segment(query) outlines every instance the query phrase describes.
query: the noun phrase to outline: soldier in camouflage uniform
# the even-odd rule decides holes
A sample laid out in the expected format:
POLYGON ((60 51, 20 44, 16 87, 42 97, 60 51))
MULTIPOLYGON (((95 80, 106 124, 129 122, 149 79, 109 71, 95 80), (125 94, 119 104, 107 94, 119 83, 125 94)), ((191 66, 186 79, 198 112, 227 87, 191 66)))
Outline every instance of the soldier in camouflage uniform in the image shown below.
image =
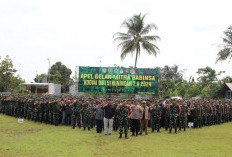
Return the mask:
POLYGON ((44 99, 41 99, 39 103, 38 112, 38 121, 42 123, 43 121, 44 110, 45 106, 44 99))
POLYGON ((89 131, 91 127, 92 114, 93 110, 92 112, 92 108, 89 104, 89 99, 87 99, 86 98, 85 103, 83 103, 81 111, 83 112, 83 124, 84 130, 85 130, 87 126, 89 131))
POLYGON ((95 99, 91 98, 90 99, 89 104, 91 112, 92 110, 91 120, 91 124, 90 125, 92 129, 95 125, 95 117, 94 119, 95 115, 95 112, 93 112, 95 109, 96 105, 93 100, 95 99))
POLYGON ((28 104, 27 100, 28 102, 27 98, 27 96, 24 101, 23 99, 23 105, 24 111, 23 115, 25 119, 27 118, 28 110, 28 104))
POLYGON ((165 105, 163 109, 164 111, 164 119, 165 123, 164 121, 165 125, 165 130, 167 131, 169 127, 170 117, 170 109, 169 108, 170 102, 171 101, 167 100, 165 105))
POLYGON ((189 112, 190 111, 188 106, 187 105, 183 100, 179 100, 178 102, 181 108, 181 112, 179 118, 179 128, 180 132, 182 127, 184 130, 185 131, 186 131, 187 123, 187 116, 189 112))
POLYGON ((51 97, 50 101, 49 99, 48 108, 48 120, 49 124, 53 124, 53 107, 52 102, 54 101, 54 97, 51 97))
POLYGON ((177 106, 176 99, 172 99, 172 102, 169 107, 170 111, 170 116, 169 129, 169 133, 173 132, 172 131, 173 126, 175 128, 175 132, 177 135, 177 117, 179 116, 181 112, 181 108, 179 106, 178 104, 177 106))
POLYGON ((19 113, 20 111, 19 116, 21 118, 23 118, 24 114, 24 108, 23 104, 24 106, 23 101, 23 97, 20 97, 18 101, 19 101, 20 108, 19 109, 19 113))
POLYGON ((81 128, 81 112, 82 104, 80 102, 78 97, 76 97, 76 100, 71 104, 72 108, 72 125, 74 130, 76 126, 76 123, 78 127, 81 128))
POLYGON ((197 127, 201 128, 202 126, 202 117, 201 119, 202 113, 201 115, 202 111, 202 106, 201 106, 199 101, 198 100, 194 102, 193 116, 194 120, 194 128, 198 128, 197 127))
POLYGON ((232 119, 232 103, 231 102, 227 102, 229 103, 229 120, 231 123, 232 119))
POLYGON ((61 101, 57 99, 59 98, 55 98, 55 100, 52 104, 52 107, 53 111, 52 109, 53 113, 53 124, 56 126, 58 126, 60 122, 60 113, 61 111, 59 102, 61 101))
MULTIPOLYGON (((118 117, 117 113, 118 115, 118 111, 116 110, 115 112, 115 116, 113 122, 113 130, 116 131, 118 130, 119 122, 118 117)), ((118 99, 115 99, 114 103, 115 107, 116 108, 117 108, 117 107, 119 104, 120 103, 118 99)))
POLYGON ((37 97, 31 97, 33 98, 29 99, 27 103, 28 103, 28 107, 27 118, 29 120, 33 120, 33 115, 34 117, 33 113, 34 107, 34 99, 37 97))
POLYGON ((215 106, 216 110, 215 112, 216 116, 215 120, 216 124, 219 124, 219 109, 220 107, 218 101, 217 101, 215 106))
POLYGON ((116 110, 118 111, 119 127, 119 134, 120 134, 119 138, 122 138, 123 130, 124 127, 125 138, 128 139, 128 135, 127 137, 128 131, 128 124, 129 112, 130 108, 126 101, 124 99, 121 104, 117 106, 116 110))
POLYGON ((208 118, 207 120, 208 116, 209 108, 208 110, 209 105, 208 107, 209 102, 207 101, 203 103, 202 116, 202 125, 207 126, 208 124, 207 122, 208 118))
POLYGON ((2 102, 3 98, 1 94, 0 95, 0 113, 3 113, 3 103, 2 102))
POLYGON ((207 125, 210 126, 213 124, 213 105, 212 107, 213 101, 209 101, 211 102, 208 104, 208 111, 209 109, 208 116, 208 121, 207 125))
POLYGON ((43 120, 47 125, 49 122, 49 118, 48 117, 49 113, 49 109, 48 104, 49 106, 49 99, 48 101, 49 97, 50 96, 46 97, 46 99, 44 101, 44 109, 43 120))
POLYGON ((213 124, 216 125, 217 123, 216 124, 217 116, 216 104, 215 100, 213 104, 212 103, 213 109, 213 124))
POLYGON ((228 122, 229 120, 229 111, 228 113, 229 109, 229 106, 227 100, 224 105, 225 107, 224 111, 225 113, 225 122, 228 122))
POLYGON ((37 98, 37 99, 34 103, 33 115, 34 115, 33 119, 34 121, 38 121, 39 109, 40 102, 40 98, 37 98))
POLYGON ((219 118, 219 124, 223 123, 222 120, 223 108, 221 100, 219 100, 219 112, 218 110, 219 118))
POLYGON ((157 130, 157 132, 160 132, 160 127, 161 111, 161 106, 159 105, 157 100, 155 100, 150 107, 150 111, 152 118, 152 132, 154 132, 154 130, 157 130))

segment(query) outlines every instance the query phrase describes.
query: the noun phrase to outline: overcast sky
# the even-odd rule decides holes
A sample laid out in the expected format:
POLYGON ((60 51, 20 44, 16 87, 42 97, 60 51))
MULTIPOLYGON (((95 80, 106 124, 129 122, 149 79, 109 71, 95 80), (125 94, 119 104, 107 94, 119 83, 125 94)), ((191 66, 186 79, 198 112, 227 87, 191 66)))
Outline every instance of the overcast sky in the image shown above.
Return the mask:
POLYGON ((232 25, 232 0, 129 0, 30 0, 0 0, 0 56, 5 57, 7 54, 12 59, 15 67, 22 78, 29 82, 33 81, 36 74, 47 73, 49 65, 47 61, 48 57, 53 65, 56 61, 60 61, 73 71, 72 75, 73 77, 76 66, 100 66, 101 59, 101 66, 112 66, 115 64, 126 67, 134 65, 134 57, 129 56, 123 61, 120 60, 120 50, 117 50, 117 44, 113 42, 113 34, 117 32, 125 32, 126 30, 120 27, 121 23, 127 18, 129 18, 138 13, 147 14, 145 21, 147 23, 155 23, 158 27, 158 31, 154 30, 149 34, 161 36, 161 41, 156 44, 160 49, 160 53, 157 57, 146 55, 143 50, 137 65, 138 68, 153 68, 159 66, 178 64, 181 69, 186 69, 184 78, 188 80, 190 76, 198 76, 196 73, 197 69, 209 66, 219 71, 224 70, 227 72, 222 77, 228 75, 232 76, 231 65, 227 62, 215 64, 216 54, 220 49, 219 45, 222 44, 223 31, 230 25, 232 25))

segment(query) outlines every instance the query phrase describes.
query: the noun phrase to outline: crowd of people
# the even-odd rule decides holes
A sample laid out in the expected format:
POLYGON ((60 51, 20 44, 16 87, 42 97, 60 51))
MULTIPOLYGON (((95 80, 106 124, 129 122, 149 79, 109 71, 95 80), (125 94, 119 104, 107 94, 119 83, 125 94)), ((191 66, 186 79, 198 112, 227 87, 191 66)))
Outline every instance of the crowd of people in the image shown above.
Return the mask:
POLYGON ((164 127, 167 132, 172 133, 172 128, 176 133, 182 129, 185 131, 188 126, 188 122, 193 122, 193 128, 200 128, 204 126, 209 126, 232 121, 232 102, 227 100, 205 99, 199 99, 195 100, 191 99, 142 99, 135 99, 133 98, 127 99, 107 97, 106 98, 100 97, 93 98, 84 96, 77 97, 71 96, 60 96, 62 97, 48 96, 22 95, 16 94, 18 95, 0 95, 0 113, 37 122, 56 125, 57 126, 60 124, 70 126, 74 129, 77 127, 84 130, 89 130, 96 127, 96 132, 100 133, 104 132, 105 135, 111 135, 113 130, 119 130, 119 138, 122 138, 123 133, 125 134, 125 138, 128 139, 128 130, 132 131, 132 136, 142 135, 144 131, 147 136, 149 126, 152 131, 160 132, 160 128, 164 127))

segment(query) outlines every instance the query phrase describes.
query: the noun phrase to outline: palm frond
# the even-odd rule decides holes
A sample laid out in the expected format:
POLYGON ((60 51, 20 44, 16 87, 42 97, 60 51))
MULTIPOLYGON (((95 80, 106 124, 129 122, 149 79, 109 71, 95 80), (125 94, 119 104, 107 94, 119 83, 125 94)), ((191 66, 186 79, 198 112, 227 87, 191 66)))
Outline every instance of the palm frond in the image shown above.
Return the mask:
POLYGON ((132 39, 132 37, 118 37, 114 38, 114 41, 112 42, 125 41, 132 39))
POLYGON ((121 60, 124 60, 127 54, 132 53, 135 51, 136 47, 135 41, 133 40, 129 41, 125 42, 127 43, 122 44, 121 48, 122 46, 122 51, 121 49, 122 52, 120 58, 121 56, 121 60))
POLYGON ((121 48, 125 45, 126 45, 132 41, 133 40, 125 40, 127 41, 122 41, 122 42, 118 44, 117 49, 121 48))
POLYGON ((142 38, 147 41, 155 41, 156 43, 157 40, 161 40, 159 36, 154 35, 152 36, 143 36, 142 38))
POLYGON ((217 63, 219 61, 224 61, 229 58, 229 62, 230 62, 232 55, 232 26, 230 26, 227 28, 228 29, 224 31, 224 35, 225 35, 222 39, 224 44, 224 48, 219 51, 217 55, 216 62, 217 63))
POLYGON ((142 35, 148 34, 152 29, 158 30, 156 29, 158 29, 156 25, 154 24, 149 24, 147 25, 146 25, 140 33, 142 35))
MULTIPOLYGON (((222 38, 223 42, 227 44, 228 46, 231 45, 232 45, 232 39, 225 38, 222 38)), ((230 37, 232 38, 232 36, 230 37)))
POLYGON ((126 19, 126 21, 125 19, 121 25, 121 27, 123 27, 129 29, 131 28, 133 23, 132 23, 131 19, 126 19))
POLYGON ((126 33, 125 33, 118 32, 114 34, 113 37, 113 38, 118 37, 122 37, 120 36, 124 37, 128 37, 132 36, 126 33))
MULTIPOLYGON (((218 54, 217 55, 216 63, 219 61, 223 61, 227 59, 231 54, 232 56, 232 50, 228 48, 223 48, 225 49, 220 50, 218 54)), ((231 60, 231 57, 230 58, 231 60)))
POLYGON ((143 47, 146 52, 147 50, 147 53, 151 55, 155 55, 156 56, 158 52, 159 54, 159 48, 155 45, 147 41, 142 39, 142 47, 143 47))

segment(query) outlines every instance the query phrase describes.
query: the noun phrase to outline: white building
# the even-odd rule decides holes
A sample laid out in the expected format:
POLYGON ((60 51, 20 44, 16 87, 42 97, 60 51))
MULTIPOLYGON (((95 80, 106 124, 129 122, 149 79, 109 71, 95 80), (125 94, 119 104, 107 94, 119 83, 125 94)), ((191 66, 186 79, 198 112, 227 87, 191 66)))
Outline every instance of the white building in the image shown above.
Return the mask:
POLYGON ((232 99, 232 83, 224 83, 226 84, 225 93, 225 99, 232 99))
POLYGON ((48 83, 24 83, 20 84, 23 88, 28 89, 32 94, 41 95, 54 95, 58 96, 61 95, 61 86, 60 84, 48 83))

